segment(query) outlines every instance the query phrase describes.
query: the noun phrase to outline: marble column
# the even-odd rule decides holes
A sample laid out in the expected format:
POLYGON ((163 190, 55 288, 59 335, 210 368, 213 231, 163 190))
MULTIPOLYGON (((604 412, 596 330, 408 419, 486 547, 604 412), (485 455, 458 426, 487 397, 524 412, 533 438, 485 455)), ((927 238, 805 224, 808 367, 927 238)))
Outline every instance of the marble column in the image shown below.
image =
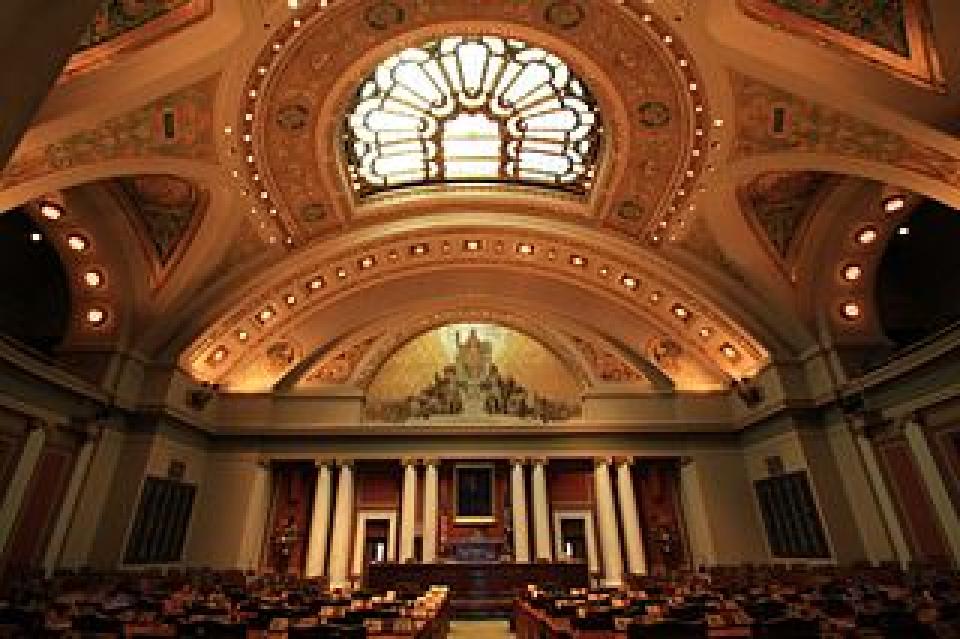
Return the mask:
POLYGON ((439 495, 438 460, 425 460, 424 485, 423 516, 423 527, 422 558, 424 563, 435 563, 437 558, 439 495))
POLYGON ((537 560, 552 561, 552 545, 550 535, 550 512, 546 478, 546 459, 538 459, 533 462, 532 477, 532 488, 534 515, 535 555, 537 560))
POLYGON ((954 507, 938 465, 930 449, 919 418, 912 414, 903 422, 904 434, 916 462, 918 470, 929 496, 951 552, 955 564, 960 563, 960 519, 954 507))
POLYGON ((319 461, 316 463, 317 473, 313 511, 305 574, 309 577, 318 577, 324 575, 327 552, 331 506, 331 495, 332 481, 330 463, 326 461, 319 461))
POLYGON ((882 474, 870 437, 871 429, 863 418, 854 418, 851 428, 865 468, 888 535, 890 539, 898 560, 905 569, 912 558, 912 555, 892 499, 882 474))
POLYGON ((602 549, 604 572, 604 586, 615 587, 622 585, 622 578, 623 566, 614 498, 609 470, 610 460, 606 459, 597 459, 595 463, 595 488, 596 504, 602 549))
POLYGON ((526 563, 530 560, 528 523, 524 466, 526 462, 522 459, 512 459, 511 484, 513 531, 514 541, 514 552, 515 562, 526 563))
POLYGON ((41 422, 35 421, 32 425, 23 448, 15 470, 7 487, 0 510, 0 553, 5 548, 13 529, 29 484, 41 455, 46 436, 46 430, 41 422))
POLYGON ((405 459, 403 463, 404 470, 403 477, 403 487, 401 507, 400 542, 400 563, 412 562, 415 558, 415 527, 417 480, 417 464, 416 460, 405 459))
POLYGON ((270 506, 270 487, 272 476, 272 469, 270 459, 262 458, 253 462, 250 493, 244 531, 245 539, 239 560, 239 567, 248 570, 257 570, 260 566, 261 556, 267 531, 270 506))
POLYGON ((329 568, 329 582, 332 587, 344 587, 350 584, 349 568, 350 564, 350 537, 353 526, 354 504, 353 475, 352 462, 346 461, 341 461, 334 516, 334 522, 331 541, 329 568))
POLYGON ((632 459, 617 460, 617 481, 620 504, 621 520, 623 524, 624 539, 627 555, 627 566, 631 574, 646 574, 647 569, 637 507, 631 470, 632 459))
POLYGON ((96 10, 103 4, 102 0, 71 0, 67 2, 38 2, 34 0, 4 0, 0 5, 0 57, 5 63, 0 66, 0 102, 3 106, 3 125, 0 129, 0 169, 4 168, 23 135, 34 119, 44 99, 55 83, 70 56, 75 52, 84 30, 92 23, 96 10))
POLYGON ((67 534, 73 518, 82 486, 86 478, 96 441, 89 433, 84 430, 77 434, 80 440, 80 444, 74 464, 73 470, 63 498, 60 511, 58 515, 47 546, 43 564, 44 570, 48 578, 52 576, 57 567, 67 534))

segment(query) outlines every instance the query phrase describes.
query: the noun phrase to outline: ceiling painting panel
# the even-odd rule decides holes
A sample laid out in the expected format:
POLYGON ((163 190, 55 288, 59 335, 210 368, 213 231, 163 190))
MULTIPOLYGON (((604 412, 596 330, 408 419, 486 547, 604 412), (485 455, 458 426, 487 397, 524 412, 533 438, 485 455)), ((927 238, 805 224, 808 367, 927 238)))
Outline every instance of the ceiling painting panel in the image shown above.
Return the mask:
POLYGON ((748 15, 767 24, 836 48, 860 59, 879 64, 893 74, 938 91, 945 89, 939 58, 933 38, 925 0, 740 0, 740 4, 748 15))
POLYGON ((780 260, 786 260, 798 240, 809 217, 813 213, 831 175, 822 172, 806 171, 802 172, 774 172, 762 174, 741 187, 738 192, 741 204, 747 214, 752 216, 754 221, 775 251, 780 260))
POLYGON ((146 175, 117 178, 116 183, 131 205, 131 211, 149 243, 153 259, 166 266, 178 250, 192 228, 203 204, 204 195, 198 185, 190 181, 172 175, 146 175))
POLYGON ((104 0, 93 21, 82 35, 75 53, 64 70, 61 81, 77 74, 97 68, 109 62, 120 54, 136 50, 172 34, 210 15, 213 9, 213 0, 104 0))

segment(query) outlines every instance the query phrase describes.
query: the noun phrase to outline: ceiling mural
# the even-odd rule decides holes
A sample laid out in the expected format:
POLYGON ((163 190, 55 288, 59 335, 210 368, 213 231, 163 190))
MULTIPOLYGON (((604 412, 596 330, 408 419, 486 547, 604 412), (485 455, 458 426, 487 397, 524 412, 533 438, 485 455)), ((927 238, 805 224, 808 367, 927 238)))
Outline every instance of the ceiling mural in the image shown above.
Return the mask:
POLYGON ((142 27, 168 14, 178 8, 189 4, 194 0, 104 0, 92 23, 83 34, 78 47, 80 51, 106 43, 122 35, 142 27))
POLYGON ((607 346, 585 338, 573 335, 568 335, 569 339, 585 359, 594 375, 597 379, 604 382, 629 383, 650 386, 650 381, 636 367, 625 360, 623 356, 607 346))
POLYGON ((566 365, 541 343, 511 328, 486 323, 465 323, 441 326, 412 340, 395 352, 382 366, 367 389, 368 416, 391 421, 404 421, 411 418, 476 418, 484 416, 540 419, 544 421, 573 417, 581 400, 582 388, 566 365))
POLYGON ((856 57, 881 65, 891 72, 914 82, 939 91, 944 89, 944 80, 940 67, 938 53, 932 36, 926 0, 740 0, 741 5, 749 15, 768 24, 837 48, 856 57))
POLYGON ((806 171, 802 172, 770 172, 758 176, 738 189, 738 196, 745 211, 753 216, 756 223, 774 248, 781 259, 785 259, 796 241, 805 223, 816 206, 831 175, 823 172, 806 171))
POLYGON ((212 111, 219 77, 211 77, 177 91, 127 113, 108 119, 94 128, 77 131, 54 143, 29 149, 20 148, 0 175, 0 191, 68 169, 76 169, 114 160, 183 159, 213 161, 216 156, 212 127, 212 111))
POLYGON ((154 257, 164 266, 172 257, 188 234, 202 205, 203 195, 196 183, 171 175, 147 175, 118 178, 116 182, 131 204, 130 210, 134 215, 154 252, 154 257))

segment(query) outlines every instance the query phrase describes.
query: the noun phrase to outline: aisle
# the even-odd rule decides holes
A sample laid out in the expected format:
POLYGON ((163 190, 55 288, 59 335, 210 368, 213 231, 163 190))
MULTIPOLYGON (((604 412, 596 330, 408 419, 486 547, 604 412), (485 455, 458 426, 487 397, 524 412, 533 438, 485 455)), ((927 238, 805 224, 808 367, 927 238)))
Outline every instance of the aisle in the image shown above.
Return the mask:
POLYGON ((479 621, 455 620, 451 622, 448 639, 512 639, 513 635, 509 629, 509 624, 507 620, 483 620, 479 621))

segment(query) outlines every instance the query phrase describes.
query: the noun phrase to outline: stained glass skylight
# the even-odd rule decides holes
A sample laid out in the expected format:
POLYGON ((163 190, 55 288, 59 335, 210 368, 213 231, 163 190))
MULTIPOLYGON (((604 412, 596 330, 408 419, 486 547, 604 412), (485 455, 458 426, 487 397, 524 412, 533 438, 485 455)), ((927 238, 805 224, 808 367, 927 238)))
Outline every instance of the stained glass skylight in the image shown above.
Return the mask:
POLYGON ((511 183, 550 187, 581 195, 591 190, 603 132, 599 110, 587 87, 558 56, 521 41, 493 36, 454 36, 402 51, 381 63, 361 85, 345 119, 344 145, 354 190, 361 196, 417 185, 480 183, 511 183))

